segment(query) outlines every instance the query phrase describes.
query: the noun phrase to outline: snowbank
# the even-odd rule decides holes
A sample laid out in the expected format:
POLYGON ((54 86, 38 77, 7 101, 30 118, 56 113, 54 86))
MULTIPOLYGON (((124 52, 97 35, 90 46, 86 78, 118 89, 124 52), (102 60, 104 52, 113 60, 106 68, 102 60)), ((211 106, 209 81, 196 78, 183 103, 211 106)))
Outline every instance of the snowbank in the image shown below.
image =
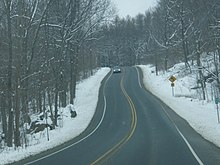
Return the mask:
POLYGON ((13 149, 9 149, 0 153, 0 164, 4 164, 13 162, 41 152, 54 147, 67 141, 75 137, 81 133, 86 129, 90 122, 95 112, 96 107, 98 99, 99 88, 103 79, 107 74, 111 70, 108 68, 103 68, 98 70, 96 74, 81 82, 77 84, 76 91, 76 97, 74 106, 72 107, 78 113, 76 118, 70 118, 70 105, 59 111, 62 111, 63 117, 62 128, 58 128, 49 132, 49 142, 47 139, 46 129, 44 133, 39 133, 34 136, 36 137, 30 137, 32 146, 28 146, 25 150, 21 148, 15 151, 13 149))
POLYGON ((155 75, 155 71, 153 67, 141 65, 140 67, 143 71, 143 75, 144 83, 147 89, 162 100, 169 106, 178 114, 188 121, 189 124, 199 133, 205 138, 212 142, 218 146, 220 146, 220 124, 218 123, 217 116, 216 106, 213 100, 208 102, 196 99, 192 99, 195 94, 195 90, 191 90, 191 87, 193 87, 192 78, 187 76, 184 77, 179 75, 182 72, 178 72, 178 67, 175 68, 166 73, 162 73, 158 76, 155 75), (171 83, 168 78, 172 75, 178 78, 175 82, 175 87, 174 89, 175 97, 172 96, 172 92, 171 83))

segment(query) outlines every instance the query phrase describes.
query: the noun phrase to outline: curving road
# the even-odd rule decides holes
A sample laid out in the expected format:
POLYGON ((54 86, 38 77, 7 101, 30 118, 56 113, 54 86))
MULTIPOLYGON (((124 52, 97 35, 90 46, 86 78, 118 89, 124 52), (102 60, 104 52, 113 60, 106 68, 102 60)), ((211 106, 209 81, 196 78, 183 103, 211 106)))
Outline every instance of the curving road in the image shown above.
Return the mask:
POLYGON ((144 89, 141 81, 142 77, 141 72, 134 67, 123 68, 122 73, 110 74, 104 79, 100 91, 99 100, 94 118, 88 128, 78 137, 56 148, 16 163, 17 164, 48 165, 48 164, 55 165, 65 164, 72 165, 94 165, 98 164, 111 165, 194 165, 200 164, 215 165, 220 164, 220 149, 204 139, 192 129, 186 121, 177 115, 167 106, 150 93, 144 89))

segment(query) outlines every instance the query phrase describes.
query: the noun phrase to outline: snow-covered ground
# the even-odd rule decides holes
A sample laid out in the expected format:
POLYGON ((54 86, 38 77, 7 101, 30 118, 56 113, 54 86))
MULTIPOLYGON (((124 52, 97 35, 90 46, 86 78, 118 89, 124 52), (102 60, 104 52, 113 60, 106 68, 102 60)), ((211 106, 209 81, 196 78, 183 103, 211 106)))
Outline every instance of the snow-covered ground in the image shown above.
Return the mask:
POLYGON ((33 144, 25 149, 21 148, 15 151, 12 149, 7 149, 7 151, 0 152, 0 165, 10 163, 14 161, 22 159, 31 155, 33 155, 58 145, 75 137, 81 133, 86 129, 92 118, 94 114, 97 105, 99 88, 103 79, 110 70, 109 68, 103 68, 98 70, 95 75, 88 78, 88 79, 84 80, 78 84, 77 83, 76 97, 74 106, 69 105, 65 108, 61 110, 63 115, 63 123, 59 123, 63 125, 63 128, 58 128, 55 130, 49 131, 49 141, 47 141, 47 137, 46 130, 43 134, 39 133, 30 139, 33 139, 28 143, 33 144), (74 108, 77 113, 77 117, 73 118, 70 117, 70 107, 74 108))
MULTIPOLYGON (((170 69, 168 73, 161 73, 157 77, 154 72, 154 67, 144 65, 140 66, 143 71, 145 87, 157 96, 172 108, 174 111, 187 120, 194 129, 207 139, 220 146, 220 124, 217 123, 216 106, 211 97, 213 94, 208 91, 209 95, 209 101, 202 101, 198 99, 194 99, 197 94, 198 97, 198 91, 190 89, 195 85, 194 81, 195 77, 186 75, 179 71, 184 67, 180 64, 170 69), (170 75, 174 75, 177 79, 175 82, 175 86, 174 91, 176 97, 172 96, 172 92, 169 80, 170 75)), ((0 152, 0 164, 3 164, 15 161, 40 152, 69 140, 78 135, 87 127, 93 116, 98 99, 98 93, 101 81, 110 70, 109 68, 102 68, 93 76, 81 82, 77 85, 76 100, 73 108, 77 111, 77 118, 71 119, 69 110, 71 105, 61 110, 63 113, 63 123, 63 127, 49 132, 50 141, 47 141, 47 137, 46 133, 42 134, 38 134, 35 138, 33 137, 30 143, 35 145, 29 146, 25 149, 21 149, 14 151, 13 149, 9 149, 6 151, 0 152)))
POLYGON ((198 91, 191 89, 191 88, 195 87, 195 79, 192 75, 188 76, 184 76, 181 72, 181 68, 182 64, 178 64, 172 68, 166 73, 161 72, 158 77, 155 74, 155 67, 148 66, 144 65, 140 66, 143 71, 144 78, 144 82, 147 89, 151 91, 151 92, 162 100, 169 106, 178 114, 188 121, 189 124, 199 133, 205 138, 212 142, 218 146, 220 146, 220 124, 218 123, 217 112, 215 101, 210 97, 215 94, 207 91, 209 95, 208 101, 205 101, 197 99, 193 99, 198 91), (176 78, 174 90, 174 97, 172 93, 171 83, 169 79, 173 74, 176 78))

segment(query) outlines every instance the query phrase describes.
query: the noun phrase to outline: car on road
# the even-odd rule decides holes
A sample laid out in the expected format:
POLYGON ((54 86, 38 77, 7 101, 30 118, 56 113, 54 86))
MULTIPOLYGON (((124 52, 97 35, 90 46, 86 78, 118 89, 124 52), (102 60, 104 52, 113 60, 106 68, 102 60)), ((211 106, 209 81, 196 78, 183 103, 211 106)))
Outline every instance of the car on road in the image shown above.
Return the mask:
POLYGON ((121 73, 121 71, 120 67, 116 66, 118 67, 114 67, 113 69, 113 73, 121 73))

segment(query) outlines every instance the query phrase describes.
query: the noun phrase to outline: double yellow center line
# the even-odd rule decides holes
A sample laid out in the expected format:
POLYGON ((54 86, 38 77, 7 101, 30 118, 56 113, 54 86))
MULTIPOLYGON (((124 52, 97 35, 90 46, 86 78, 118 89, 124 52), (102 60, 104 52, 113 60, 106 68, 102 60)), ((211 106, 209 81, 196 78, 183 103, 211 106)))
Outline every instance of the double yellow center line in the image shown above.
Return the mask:
POLYGON ((130 128, 128 132, 124 137, 122 140, 121 140, 115 145, 100 157, 95 161, 90 164, 92 165, 101 164, 106 161, 114 155, 122 146, 128 142, 134 133, 135 129, 136 129, 137 121, 137 116, 135 107, 131 99, 127 93, 125 89, 123 84, 124 76, 124 74, 121 80, 120 85, 121 89, 129 104, 131 112, 131 123, 130 128))

